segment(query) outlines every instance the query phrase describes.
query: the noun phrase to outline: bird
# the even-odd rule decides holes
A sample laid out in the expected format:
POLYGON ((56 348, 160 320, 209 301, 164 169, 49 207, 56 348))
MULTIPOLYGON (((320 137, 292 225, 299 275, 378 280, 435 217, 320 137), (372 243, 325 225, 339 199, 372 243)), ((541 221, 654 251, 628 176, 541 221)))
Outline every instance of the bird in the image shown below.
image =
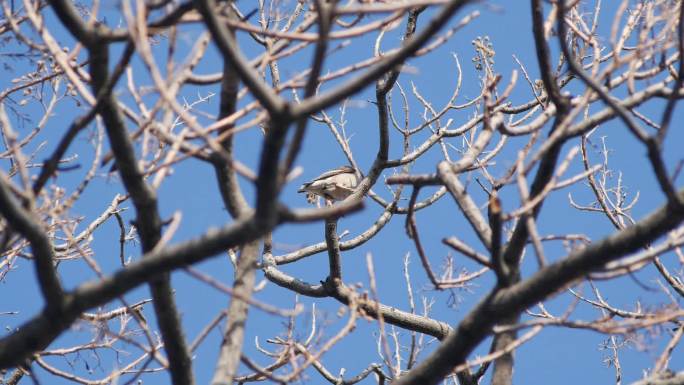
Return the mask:
POLYGON ((343 166, 325 172, 312 180, 301 185, 298 191, 300 193, 306 193, 307 202, 312 204, 316 203, 319 197, 323 197, 329 204, 335 201, 339 201, 343 200, 353 193, 359 182, 359 179, 354 169, 349 166, 343 166))

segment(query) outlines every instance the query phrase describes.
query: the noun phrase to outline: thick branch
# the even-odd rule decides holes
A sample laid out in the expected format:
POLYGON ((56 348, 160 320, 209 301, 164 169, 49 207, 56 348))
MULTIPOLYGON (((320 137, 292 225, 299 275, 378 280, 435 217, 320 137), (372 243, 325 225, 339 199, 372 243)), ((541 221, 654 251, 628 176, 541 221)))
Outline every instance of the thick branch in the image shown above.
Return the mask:
MULTIPOLYGON (((637 250, 645 243, 653 241, 679 225, 684 219, 684 209, 668 203, 631 227, 627 228, 571 254, 564 259, 541 269, 531 277, 510 287, 493 292, 475 307, 463 320, 455 331, 424 361, 403 377, 396 381, 395 385, 422 384, 438 384, 448 375, 454 366, 465 361, 467 357, 484 338, 491 333, 492 327, 501 320, 518 313, 530 306, 552 295, 572 282, 601 267, 606 263, 623 257, 637 250)), ((678 193, 680 198, 684 198, 684 189, 678 193)))
POLYGON ((7 221, 12 228, 23 236, 29 241, 35 260, 35 266, 40 288, 46 303, 46 311, 58 311, 62 304, 64 295, 54 263, 54 254, 51 242, 41 224, 14 199, 7 183, 2 176, 0 179, 0 213, 7 221))
POLYGON ((33 353, 43 349, 65 330, 86 310, 106 303, 159 275, 196 263, 223 252, 228 249, 256 239, 269 230, 256 225, 252 217, 234 223, 196 239, 148 253, 140 260, 128 265, 114 274, 97 281, 83 284, 66 296, 62 312, 57 315, 44 311, 19 327, 17 331, 0 340, 0 369, 12 367, 20 364, 33 353))
MULTIPOLYGON (((344 284, 340 284, 334 296, 336 299, 345 304, 349 304, 351 300, 357 301, 357 305, 365 314, 377 319, 380 312, 384 322, 409 330, 430 335, 441 340, 445 338, 452 331, 448 324, 430 318, 407 312, 368 299, 352 298, 356 295, 344 284)), ((278 285, 299 294, 317 298, 326 297, 330 294, 323 285, 313 285, 294 278, 278 270, 272 260, 264 268, 264 273, 269 280, 278 285)))
POLYGON ((567 110, 569 104, 567 98, 563 97, 561 93, 552 69, 551 62, 551 53, 547 43, 544 31, 544 19, 543 4, 541 0, 531 0, 532 14, 532 27, 536 50, 536 55, 540 71, 541 77, 550 100, 554 103, 561 115, 567 110))
POLYGON ((273 116, 279 116, 286 112, 286 103, 269 87, 264 83, 256 72, 242 55, 239 51, 236 40, 228 31, 225 25, 219 21, 216 11, 216 2, 212 0, 195 0, 195 6, 202 15, 207 26, 211 33, 213 38, 224 57, 224 60, 232 65, 242 80, 265 109, 273 116))
MULTIPOLYGON (((134 149, 114 95, 110 93, 103 98, 100 113, 103 119, 116 164, 125 188, 129 193, 136 209, 136 226, 141 240, 143 253, 148 253, 153 250, 161 238, 162 226, 155 192, 146 183, 142 172, 139 168, 134 149)), ((174 298, 169 275, 160 275, 150 284, 155 312, 164 343, 164 347, 169 357, 169 369, 174 384, 193 384, 192 363, 184 336, 174 298)), ((91 79, 93 79, 93 88, 97 94, 106 86, 108 77, 108 46, 94 44, 90 47, 91 67, 91 79)))
POLYGON ((249 307, 249 303, 240 298, 250 298, 256 281, 256 263, 259 253, 259 241, 257 240, 242 247, 235 274, 235 281, 233 285, 233 294, 228 311, 228 320, 220 349, 219 357, 211 384, 216 385, 228 385, 232 384, 240 362, 249 307))

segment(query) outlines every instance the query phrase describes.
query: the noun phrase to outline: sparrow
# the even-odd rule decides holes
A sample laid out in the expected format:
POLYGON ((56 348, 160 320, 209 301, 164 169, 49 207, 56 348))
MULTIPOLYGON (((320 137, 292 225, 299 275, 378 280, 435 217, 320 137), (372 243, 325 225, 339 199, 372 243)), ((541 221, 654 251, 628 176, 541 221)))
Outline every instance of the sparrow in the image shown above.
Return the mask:
POLYGON ((298 191, 300 193, 306 193, 307 202, 312 204, 316 203, 318 197, 322 197, 328 202, 343 200, 353 193, 359 181, 354 169, 348 166, 344 166, 325 172, 312 180, 301 185, 298 191))

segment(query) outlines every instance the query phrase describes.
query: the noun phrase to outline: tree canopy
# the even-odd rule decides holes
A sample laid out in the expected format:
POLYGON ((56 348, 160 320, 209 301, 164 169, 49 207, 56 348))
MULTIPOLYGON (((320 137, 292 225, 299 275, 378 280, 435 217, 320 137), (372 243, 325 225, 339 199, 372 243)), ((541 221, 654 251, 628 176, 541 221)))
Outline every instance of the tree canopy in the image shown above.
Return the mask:
POLYGON ((684 136, 678 102, 684 95, 684 9, 679 0, 478 2, 466 0, 281 0, 237 1, 125 0, 119 1, 1 0, 0 162, 0 319, 6 329, 0 337, 0 383, 156 383, 189 384, 300 383, 425 385, 442 383, 479 384, 606 382, 645 384, 684 384, 680 342, 684 333, 684 185, 684 136), (610 376, 585 367, 587 361, 610 367, 610 376))

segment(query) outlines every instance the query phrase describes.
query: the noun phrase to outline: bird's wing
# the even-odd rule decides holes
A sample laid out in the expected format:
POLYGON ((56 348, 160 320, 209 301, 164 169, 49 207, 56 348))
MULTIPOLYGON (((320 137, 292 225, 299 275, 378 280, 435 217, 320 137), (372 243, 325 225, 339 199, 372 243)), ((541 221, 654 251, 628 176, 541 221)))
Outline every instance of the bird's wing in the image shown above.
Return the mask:
POLYGON ((354 173, 354 169, 352 167, 348 166, 343 166, 341 167, 327 171, 313 179, 311 182, 307 183, 307 184, 327 178, 337 175, 345 173, 354 173))

